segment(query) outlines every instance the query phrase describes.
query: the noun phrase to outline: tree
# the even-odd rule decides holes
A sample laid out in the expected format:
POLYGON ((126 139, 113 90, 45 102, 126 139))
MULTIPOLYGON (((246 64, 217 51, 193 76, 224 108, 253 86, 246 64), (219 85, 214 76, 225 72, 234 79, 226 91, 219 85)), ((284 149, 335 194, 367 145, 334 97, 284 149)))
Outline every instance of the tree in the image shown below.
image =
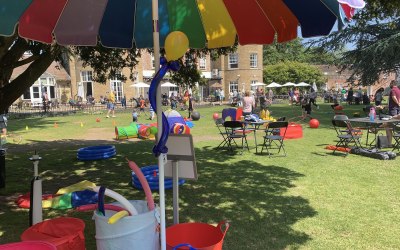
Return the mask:
POLYGON ((293 62, 281 62, 279 63, 265 66, 263 73, 265 82, 276 82, 282 84, 289 82, 294 82, 296 83, 304 81, 304 82, 311 83, 315 82, 318 83, 322 83, 326 81, 326 80, 318 68, 311 65, 305 63, 293 62))
POLYGON ((338 51, 340 50, 344 51, 341 56, 335 63, 341 70, 347 69, 353 72, 350 81, 358 80, 364 85, 372 85, 378 80, 381 74, 400 70, 400 57, 398 51, 400 51, 400 2, 388 0, 366 0, 366 7, 360 11, 357 12, 351 25, 345 29, 341 31, 333 33, 327 37, 319 39, 310 43, 313 46, 319 47, 320 50, 338 51), (350 49, 344 50, 346 44, 351 44, 350 49))
POLYGON ((265 45, 263 49, 263 60, 264 65, 271 65, 276 64, 281 62, 294 61, 313 64, 329 64, 334 62, 336 58, 334 53, 318 50, 314 48, 309 48, 304 45, 303 41, 299 38, 292 41, 284 43, 279 43, 275 42, 270 45, 265 45))
MULTIPOLYGON (((121 80, 126 80, 125 76, 118 73, 124 68, 128 68, 132 70, 137 63, 141 51, 135 48, 129 49, 113 49, 100 46, 90 47, 65 47, 55 44, 48 45, 20 38, 16 33, 12 36, 8 37, 0 37, 0 113, 5 112, 10 105, 16 100, 43 74, 53 61, 57 61, 64 65, 67 60, 68 56, 78 56, 83 62, 83 66, 89 66, 94 69, 93 80, 100 83, 105 83, 107 79, 116 77, 121 80), (16 78, 11 80, 12 73, 15 68, 25 64, 29 65, 25 71, 16 78), (28 55, 22 59, 24 54, 28 55)), ((236 50, 236 46, 210 50, 206 49, 198 50, 191 50, 186 54, 189 59, 188 64, 182 62, 182 69, 178 72, 172 73, 175 80, 182 84, 192 85, 196 82, 201 82, 200 72, 194 70, 193 61, 197 55, 210 53, 214 59, 220 55, 236 50)), ((132 71, 130 77, 133 78, 132 71)))
POLYGON ((94 47, 76 47, 68 48, 55 44, 49 45, 27 40, 15 35, 8 37, 4 37, 0 36, 0 65, 1 69, 0 74, 0 113, 5 112, 10 105, 16 100, 43 74, 53 61, 65 62, 65 58, 71 55, 79 55, 84 65, 90 65, 94 70, 94 80, 98 82, 103 82, 113 76, 117 77, 124 80, 124 76, 117 74, 122 68, 126 67, 133 68, 137 63, 136 58, 141 54, 135 49, 129 50, 104 48, 100 46, 94 47), (14 69, 25 64, 29 65, 25 71, 17 77, 11 80, 12 73, 14 69))

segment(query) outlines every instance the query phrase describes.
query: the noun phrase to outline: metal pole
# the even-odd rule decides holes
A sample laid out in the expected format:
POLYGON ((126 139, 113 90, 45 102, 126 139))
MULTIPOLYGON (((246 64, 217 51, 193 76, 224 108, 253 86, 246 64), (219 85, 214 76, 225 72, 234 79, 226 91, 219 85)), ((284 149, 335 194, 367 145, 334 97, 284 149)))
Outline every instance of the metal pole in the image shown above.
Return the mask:
POLYGON ((178 161, 174 161, 172 162, 173 184, 173 218, 174 224, 178 224, 179 222, 179 178, 178 161))
MULTIPOLYGON (((164 166, 166 159, 166 154, 162 154, 158 157, 159 177, 159 184, 160 206, 160 232, 161 246, 161 250, 166 250, 166 234, 165 205, 165 198, 164 175, 164 166)), ((153 29, 153 41, 154 53, 155 67, 155 71, 158 71, 160 67, 160 58, 159 29, 159 25, 158 23, 159 19, 158 10, 158 0, 153 0, 152 3, 153 29)), ((158 85, 156 93, 156 99, 157 111, 156 109, 157 117, 158 139, 161 138, 162 132, 162 119, 161 92, 161 85, 158 85)))
POLYGON ((30 209, 29 213, 30 217, 30 224, 31 226, 43 221, 42 210, 42 181, 40 178, 38 168, 39 162, 41 158, 35 151, 35 154, 30 158, 29 158, 33 163, 34 171, 34 175, 31 184, 30 204, 30 209))

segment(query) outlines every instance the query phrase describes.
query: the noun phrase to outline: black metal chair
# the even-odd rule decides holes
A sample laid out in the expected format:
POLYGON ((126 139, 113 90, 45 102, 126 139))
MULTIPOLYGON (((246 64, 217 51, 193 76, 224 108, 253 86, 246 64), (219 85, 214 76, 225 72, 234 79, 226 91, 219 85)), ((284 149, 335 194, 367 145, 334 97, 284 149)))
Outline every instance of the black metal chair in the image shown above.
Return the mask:
MULTIPOLYGON (((351 148, 349 147, 353 144, 357 147, 361 147, 360 138, 360 136, 355 133, 351 129, 347 129, 349 128, 349 122, 345 120, 338 120, 332 119, 332 124, 336 132, 338 141, 337 142, 334 150, 333 155, 339 147, 346 149, 351 148)), ((346 156, 348 155, 348 151, 346 151, 346 156)))
POLYGON ((393 129, 393 136, 394 144, 392 141, 392 144, 393 150, 399 150, 400 152, 400 130, 399 132, 400 127, 397 125, 395 125, 393 129))
POLYGON ((223 139, 220 144, 215 148, 218 149, 227 145, 228 141, 228 134, 225 129, 224 126, 224 120, 221 118, 219 118, 215 120, 216 127, 218 128, 219 133, 222 137, 223 139))
POLYGON ((265 130, 266 134, 264 137, 264 142, 262 146, 261 153, 263 152, 264 148, 265 148, 270 158, 272 155, 270 151, 272 149, 276 149, 278 150, 277 154, 279 154, 282 150, 284 154, 286 157, 286 153, 284 145, 284 140, 286 133, 288 125, 288 121, 275 121, 277 122, 272 122, 268 124, 268 128, 265 130), (276 132, 279 130, 279 133, 276 132), (281 132, 283 129, 283 133, 281 132))
POLYGON ((234 152, 234 146, 238 147, 238 145, 235 140, 240 138, 241 142, 241 146, 242 150, 241 153, 243 153, 245 148, 245 146, 249 152, 249 148, 247 140, 247 133, 245 127, 245 126, 242 122, 238 121, 225 121, 224 124, 226 134, 228 150, 232 152, 234 152))

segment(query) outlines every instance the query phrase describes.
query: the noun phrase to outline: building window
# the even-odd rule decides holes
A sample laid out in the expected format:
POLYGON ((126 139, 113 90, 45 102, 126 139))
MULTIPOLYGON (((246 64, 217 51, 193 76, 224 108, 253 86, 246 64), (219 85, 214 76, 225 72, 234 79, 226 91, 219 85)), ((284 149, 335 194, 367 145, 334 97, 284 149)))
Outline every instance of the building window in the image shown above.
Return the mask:
POLYGON ((23 99, 26 100, 30 100, 31 99, 31 95, 30 88, 29 88, 24 92, 23 97, 23 99))
POLYGON ((238 92, 238 82, 236 81, 231 81, 229 85, 229 90, 231 94, 231 92, 234 93, 236 92, 234 91, 238 92))
POLYGON ((207 57, 203 56, 199 58, 199 69, 202 70, 206 70, 206 58, 207 57))
POLYGON ((236 54, 229 54, 228 59, 229 66, 227 67, 230 69, 237 69, 238 67, 238 54, 234 53, 236 54))
POLYGON ((93 84, 92 71, 82 71, 81 74, 81 78, 84 94, 85 98, 86 97, 90 96, 93 97, 93 84))
POLYGON ((81 78, 82 82, 86 82, 90 81, 91 83, 92 79, 92 71, 82 71, 81 74, 81 78))
POLYGON ((256 80, 251 80, 250 87, 251 85, 251 90, 254 91, 256 91, 258 87, 253 85, 258 81, 256 80))
POLYGON ((255 53, 251 53, 250 56, 250 68, 257 68, 258 66, 258 55, 255 53))
POLYGON ((116 76, 115 78, 111 79, 110 81, 110 85, 111 91, 115 91, 116 92, 115 95, 116 101, 121 101, 121 100, 123 96, 123 85, 120 79, 119 81, 116 76))
POLYGON ((40 98, 39 87, 38 86, 34 86, 33 88, 32 86, 32 90, 33 98, 40 98))

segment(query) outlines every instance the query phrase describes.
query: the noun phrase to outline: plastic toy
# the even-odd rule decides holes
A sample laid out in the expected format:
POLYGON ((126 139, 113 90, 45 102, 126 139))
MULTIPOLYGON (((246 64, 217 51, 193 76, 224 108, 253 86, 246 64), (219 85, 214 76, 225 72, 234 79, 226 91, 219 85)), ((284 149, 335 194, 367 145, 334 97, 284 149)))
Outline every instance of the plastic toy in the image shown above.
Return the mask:
POLYGON ((218 113, 214 113, 213 116, 214 121, 215 120, 219 118, 219 114, 218 113))
MULTIPOLYGON (((146 179, 148 183, 151 190, 158 190, 159 188, 158 165, 149 165, 151 166, 146 166, 141 168, 141 171, 146 179)), ((138 189, 143 189, 141 182, 138 177, 135 173, 132 173, 132 186, 138 189)), ((165 185, 165 189, 172 189, 173 183, 172 179, 170 178, 165 178, 164 185, 165 185)), ((179 181, 179 185, 181 185, 185 183, 185 179, 180 179, 179 181)))
POLYGON ((309 123, 310 128, 318 128, 320 124, 318 120, 316 119, 311 119, 309 123))
POLYGON ((240 118, 243 114, 242 108, 227 108, 222 110, 222 119, 225 121, 229 116, 232 121, 239 120, 240 120, 240 118))
POLYGON ((95 160, 106 159, 110 158, 116 155, 116 151, 115 146, 109 145, 105 145, 103 146, 93 146, 89 147, 81 148, 78 150, 77 155, 78 160, 85 161, 95 160))
POLYGON ((174 127, 171 127, 171 131, 170 132, 174 134, 190 134, 190 129, 186 124, 176 123, 172 126, 174 127))
POLYGON ((192 112, 191 117, 193 120, 194 121, 196 121, 200 119, 200 113, 199 112, 195 110, 195 111, 192 112))

